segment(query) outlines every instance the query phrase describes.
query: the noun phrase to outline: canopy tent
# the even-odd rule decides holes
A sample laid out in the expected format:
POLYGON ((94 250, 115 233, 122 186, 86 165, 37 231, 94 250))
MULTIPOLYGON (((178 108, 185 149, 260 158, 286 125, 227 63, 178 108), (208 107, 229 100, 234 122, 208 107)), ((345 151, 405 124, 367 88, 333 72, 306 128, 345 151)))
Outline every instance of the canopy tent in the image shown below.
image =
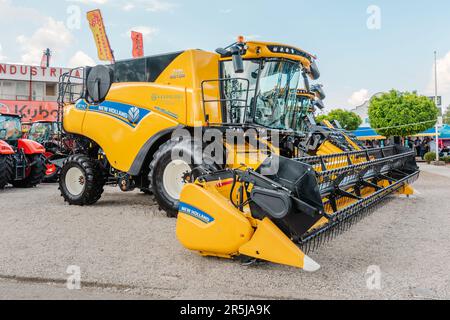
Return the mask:
MULTIPOLYGON (((380 135, 373 129, 369 127, 361 127, 354 131, 353 132, 359 140, 383 140, 387 138, 380 135)), ((444 125, 439 131, 439 135, 440 139, 446 140, 450 140, 450 125, 444 125)), ((416 137, 435 137, 436 133, 434 127, 425 131, 413 136, 416 137)))
POLYGON ((423 132, 416 135, 413 136, 415 137, 434 137, 436 136, 436 132, 434 127, 432 128, 431 128, 423 132))
POLYGON ((440 133, 440 139, 446 140, 450 140, 450 125, 445 125, 441 128, 440 133))
POLYGON ((387 138, 378 134, 377 134, 375 130, 369 127, 361 127, 354 131, 353 132, 359 140, 383 140, 387 138))
MULTIPOLYGON (((439 131, 439 138, 445 140, 449 140, 450 138, 450 125, 445 124, 439 131)), ((415 137, 435 137, 436 135, 435 128, 433 127, 419 134, 414 136, 415 137)))

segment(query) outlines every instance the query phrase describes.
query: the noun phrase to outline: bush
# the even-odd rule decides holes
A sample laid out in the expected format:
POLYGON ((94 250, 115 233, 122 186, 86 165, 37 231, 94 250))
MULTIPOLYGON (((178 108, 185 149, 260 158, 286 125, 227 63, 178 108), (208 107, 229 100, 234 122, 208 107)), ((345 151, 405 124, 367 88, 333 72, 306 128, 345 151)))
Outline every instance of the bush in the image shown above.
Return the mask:
POLYGON ((445 156, 447 157, 443 157, 442 160, 443 161, 447 164, 450 164, 450 156, 445 156))
POLYGON ((436 153, 434 152, 429 152, 424 155, 425 162, 426 161, 429 165, 432 161, 436 161, 436 153))

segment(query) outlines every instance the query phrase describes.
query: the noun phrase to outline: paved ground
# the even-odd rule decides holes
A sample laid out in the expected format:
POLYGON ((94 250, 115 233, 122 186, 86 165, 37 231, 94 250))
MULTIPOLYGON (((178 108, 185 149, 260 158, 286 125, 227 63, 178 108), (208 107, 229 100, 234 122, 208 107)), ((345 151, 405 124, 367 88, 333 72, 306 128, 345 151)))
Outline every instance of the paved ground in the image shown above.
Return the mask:
POLYGON ((80 208, 64 205, 55 185, 44 185, 32 190, 7 189, 0 193, 0 299, 220 299, 315 299, 319 298, 344 299, 408 299, 413 298, 450 299, 450 177, 446 174, 433 174, 424 166, 425 171, 415 186, 419 193, 413 198, 397 198, 311 256, 323 266, 317 273, 311 274, 292 268, 267 263, 254 266, 241 266, 238 262, 201 257, 182 248, 175 238, 175 220, 166 218, 155 206, 151 197, 138 193, 121 193, 110 187, 97 206, 80 208), (71 264, 81 268, 82 289, 70 291, 66 287, 67 269, 71 264), (369 290, 367 286, 369 266, 381 269, 381 290, 369 290))

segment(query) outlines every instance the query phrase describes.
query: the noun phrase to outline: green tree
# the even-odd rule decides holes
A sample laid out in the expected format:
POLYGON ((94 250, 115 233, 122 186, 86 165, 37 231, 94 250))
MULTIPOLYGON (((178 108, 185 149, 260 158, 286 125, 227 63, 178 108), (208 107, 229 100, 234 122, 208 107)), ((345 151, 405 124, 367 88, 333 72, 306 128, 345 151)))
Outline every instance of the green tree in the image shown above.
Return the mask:
POLYGON ((336 109, 325 115, 321 115, 316 117, 316 121, 320 123, 325 120, 331 121, 337 120, 345 130, 352 131, 356 130, 363 122, 361 118, 357 114, 353 112, 340 109, 336 109))
POLYGON ((443 118, 444 123, 450 125, 450 105, 447 109, 446 113, 444 115, 444 120, 443 118))
POLYGON ((439 111, 434 102, 426 97, 417 95, 416 93, 404 92, 403 93, 392 89, 391 91, 380 96, 372 99, 369 108, 369 118, 371 127, 375 129, 378 134, 388 137, 396 136, 405 137, 417 134, 426 130, 434 126, 437 120, 439 111), (376 129, 378 128, 386 128, 384 129, 376 129))

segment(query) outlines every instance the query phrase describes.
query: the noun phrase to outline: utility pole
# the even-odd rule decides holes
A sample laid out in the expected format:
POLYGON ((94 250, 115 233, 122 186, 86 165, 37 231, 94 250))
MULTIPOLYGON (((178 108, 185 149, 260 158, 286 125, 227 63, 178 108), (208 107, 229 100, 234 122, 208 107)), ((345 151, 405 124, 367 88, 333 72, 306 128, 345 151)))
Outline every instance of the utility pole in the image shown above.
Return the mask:
POLYGON ((46 56, 46 67, 49 68, 50 64, 50 62, 51 52, 49 48, 48 48, 44 51, 44 55, 46 56))
MULTIPOLYGON (((436 161, 439 162, 440 159, 439 154, 439 125, 440 119, 442 115, 441 111, 439 111, 439 113, 435 128, 436 137, 435 146, 436 157, 436 161)), ((434 62, 435 68, 435 103, 439 110, 441 110, 438 105, 438 88, 437 69, 437 51, 434 51, 434 56, 435 64, 434 62)))

